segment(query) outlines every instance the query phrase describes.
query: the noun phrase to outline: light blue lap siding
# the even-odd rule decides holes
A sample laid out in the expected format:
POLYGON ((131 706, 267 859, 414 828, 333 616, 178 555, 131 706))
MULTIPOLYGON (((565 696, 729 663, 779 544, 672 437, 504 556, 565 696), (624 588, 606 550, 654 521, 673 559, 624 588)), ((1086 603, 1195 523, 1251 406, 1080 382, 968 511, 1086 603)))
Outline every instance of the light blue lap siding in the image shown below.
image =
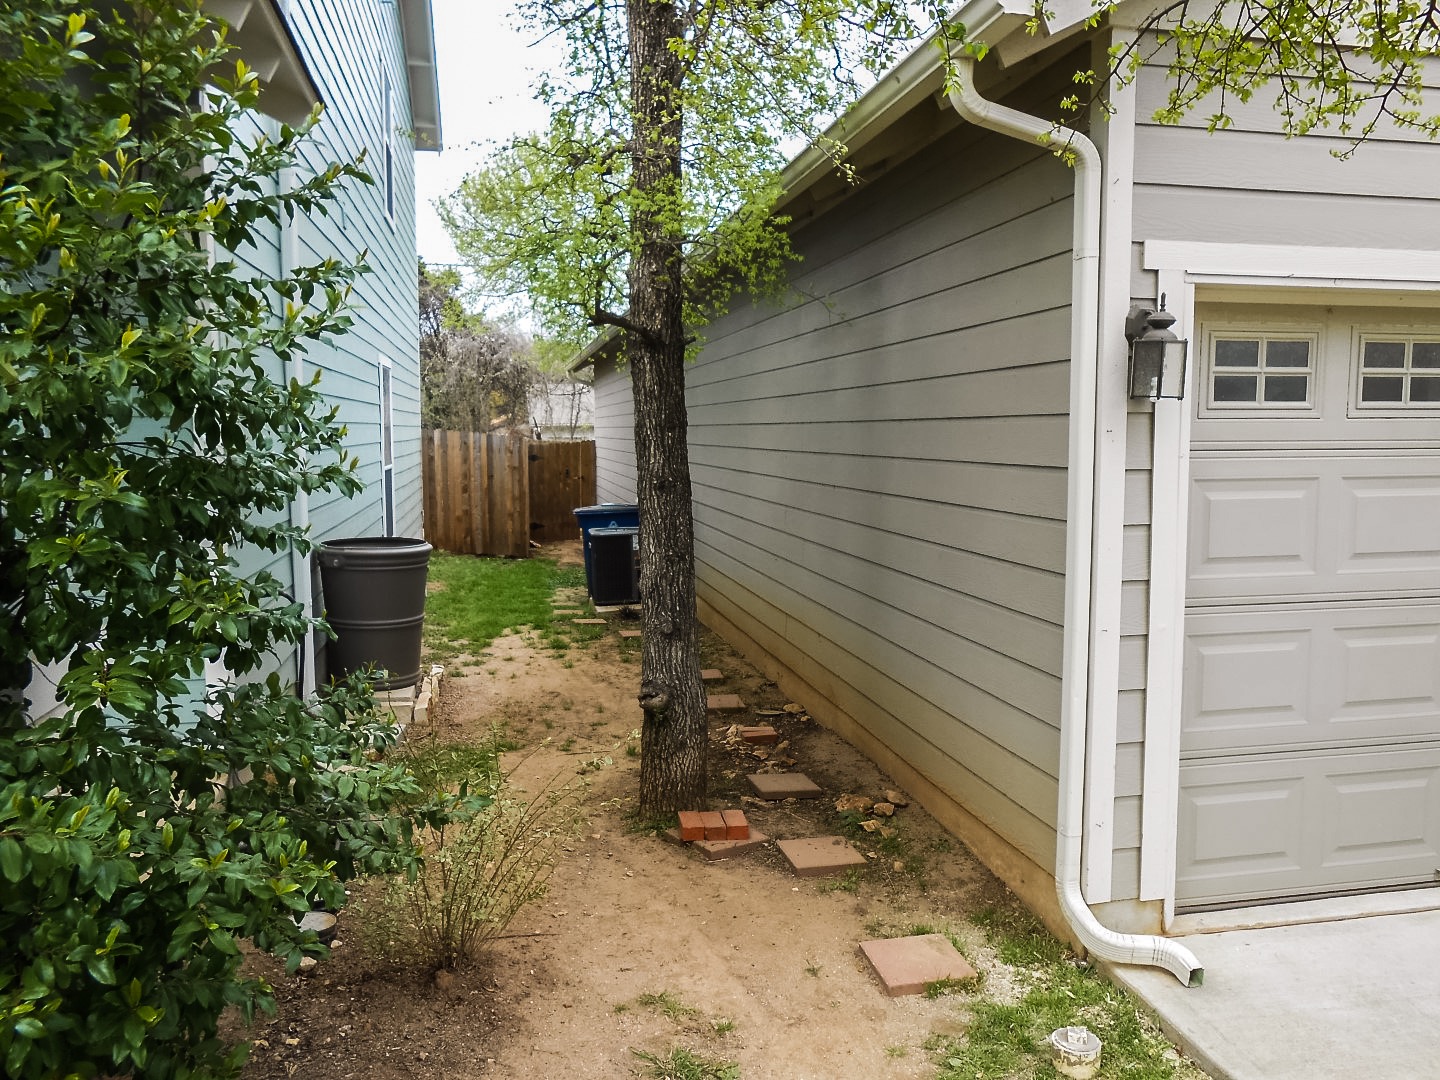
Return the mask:
MULTIPOLYGON (((313 539, 380 534, 383 529, 379 369, 382 359, 391 363, 394 427, 394 522, 397 535, 422 535, 414 164, 406 66, 396 5, 380 0, 325 0, 285 6, 285 15, 302 57, 326 105, 324 117, 303 151, 299 173, 322 170, 330 161, 364 159, 377 184, 347 183, 324 215, 317 213, 290 223, 294 261, 304 266, 331 257, 351 261, 362 255, 370 269, 354 285, 349 314, 354 323, 348 333, 309 346, 305 359, 307 373, 319 370, 324 397, 338 410, 336 422, 347 427, 346 449, 357 458, 365 491, 351 498, 323 492, 309 499, 313 539), (388 212, 383 177, 385 138, 392 140, 393 213, 388 212), (391 132, 384 131, 386 75, 392 92, 391 132)), ((276 228, 236 255, 242 272, 282 273, 285 243, 276 228)), ((261 552, 242 553, 242 565, 253 570, 268 569, 294 590, 295 582, 290 558, 261 552)), ((276 658, 276 668, 294 676, 293 657, 276 658)), ((259 130, 247 124, 247 136, 259 130)))

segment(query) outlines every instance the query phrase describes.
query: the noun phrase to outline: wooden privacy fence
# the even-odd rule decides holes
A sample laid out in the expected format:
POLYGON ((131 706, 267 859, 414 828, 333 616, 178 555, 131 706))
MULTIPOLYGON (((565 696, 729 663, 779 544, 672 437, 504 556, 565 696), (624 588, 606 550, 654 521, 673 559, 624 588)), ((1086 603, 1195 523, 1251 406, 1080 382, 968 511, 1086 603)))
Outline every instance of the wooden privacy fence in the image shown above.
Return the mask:
POLYGON ((573 508, 595 503, 595 447, 593 441, 543 441, 509 433, 492 434, 429 430, 422 433, 425 538, 438 549, 460 553, 520 557, 529 556, 531 540, 539 542, 579 538, 573 508))

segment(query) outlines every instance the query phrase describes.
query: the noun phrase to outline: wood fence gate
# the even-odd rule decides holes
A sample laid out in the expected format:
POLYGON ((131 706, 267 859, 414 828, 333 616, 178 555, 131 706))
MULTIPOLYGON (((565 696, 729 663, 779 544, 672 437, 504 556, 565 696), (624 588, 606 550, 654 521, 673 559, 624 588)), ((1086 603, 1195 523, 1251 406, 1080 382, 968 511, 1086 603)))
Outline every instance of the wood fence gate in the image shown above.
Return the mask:
POLYGON ((579 531, 572 510, 595 501, 595 449, 593 441, 549 442, 508 433, 492 434, 431 430, 422 432, 425 538, 438 549, 459 553, 519 557, 529 556, 531 540, 539 542, 579 538, 579 531))

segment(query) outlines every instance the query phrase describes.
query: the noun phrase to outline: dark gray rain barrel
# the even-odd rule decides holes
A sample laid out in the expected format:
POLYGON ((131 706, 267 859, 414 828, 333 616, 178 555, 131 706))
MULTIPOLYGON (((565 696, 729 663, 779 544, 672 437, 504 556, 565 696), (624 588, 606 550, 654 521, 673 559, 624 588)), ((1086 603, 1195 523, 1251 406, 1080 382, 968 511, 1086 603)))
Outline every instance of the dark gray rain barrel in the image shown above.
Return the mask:
POLYGON ((325 605, 325 617, 337 638, 327 646, 330 674, 337 679, 368 668, 380 669, 385 673, 372 682, 377 691, 414 686, 420 679, 421 644, 428 565, 432 545, 420 539, 400 537, 361 537, 326 541, 319 546, 318 554, 325 605))

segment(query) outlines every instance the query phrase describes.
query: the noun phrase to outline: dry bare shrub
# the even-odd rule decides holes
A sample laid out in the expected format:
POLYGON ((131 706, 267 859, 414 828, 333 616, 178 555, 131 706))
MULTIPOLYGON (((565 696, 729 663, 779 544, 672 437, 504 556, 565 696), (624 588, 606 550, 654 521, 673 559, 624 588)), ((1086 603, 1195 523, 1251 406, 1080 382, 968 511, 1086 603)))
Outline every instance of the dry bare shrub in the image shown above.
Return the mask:
POLYGON ((487 805, 457 817, 448 824, 430 831, 424 842, 424 868, 411 880, 397 879, 390 898, 397 915, 403 912, 412 956, 436 968, 455 968, 472 959, 503 931, 524 906, 544 896, 561 844, 576 834, 580 821, 580 784, 557 787, 552 781, 528 801, 519 798, 508 774, 492 781, 487 805))

